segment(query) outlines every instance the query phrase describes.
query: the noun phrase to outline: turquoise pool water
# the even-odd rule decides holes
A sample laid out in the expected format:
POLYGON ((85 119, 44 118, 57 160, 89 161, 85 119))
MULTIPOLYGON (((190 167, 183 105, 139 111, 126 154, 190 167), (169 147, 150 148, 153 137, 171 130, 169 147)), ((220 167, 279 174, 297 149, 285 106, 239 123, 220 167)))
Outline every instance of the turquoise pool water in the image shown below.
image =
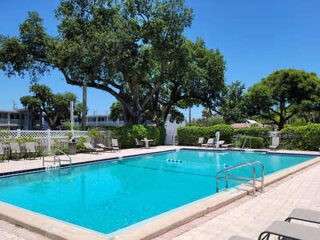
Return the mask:
MULTIPOLYGON (((130 158, 115 162, 105 162, 46 172, 35 173, 0 179, 0 200, 39 213, 104 233, 110 233, 138 222, 210 195, 215 193, 216 189, 215 176, 217 172, 226 167, 236 165, 245 161, 260 160, 265 166, 265 175, 269 174, 305 161, 315 157, 311 156, 302 156, 233 152, 223 152, 182 150, 178 152, 161 153, 130 158), (167 160, 180 160, 181 162, 173 162, 167 160)), ((251 172, 249 166, 238 170, 233 173, 250 176, 251 172)), ((256 175, 261 176, 259 168, 256 175)))

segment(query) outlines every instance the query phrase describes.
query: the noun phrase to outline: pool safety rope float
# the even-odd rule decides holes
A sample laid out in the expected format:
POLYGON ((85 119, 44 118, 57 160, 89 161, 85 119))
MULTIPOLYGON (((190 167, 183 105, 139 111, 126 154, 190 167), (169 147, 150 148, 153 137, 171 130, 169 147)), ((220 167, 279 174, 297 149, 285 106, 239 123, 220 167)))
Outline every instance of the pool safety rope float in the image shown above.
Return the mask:
POLYGON ((181 160, 169 159, 167 159, 167 162, 170 163, 180 164, 183 162, 181 160))

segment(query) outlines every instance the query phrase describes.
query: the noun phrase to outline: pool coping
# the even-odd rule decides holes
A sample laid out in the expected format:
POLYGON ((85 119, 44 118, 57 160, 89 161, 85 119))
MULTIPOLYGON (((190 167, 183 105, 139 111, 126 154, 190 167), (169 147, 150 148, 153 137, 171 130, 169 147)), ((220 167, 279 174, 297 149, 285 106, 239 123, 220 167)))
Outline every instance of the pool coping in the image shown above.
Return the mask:
MULTIPOLYGON (((180 207, 143 221, 143 225, 135 224, 133 228, 129 226, 125 232, 118 230, 119 234, 115 236, 111 236, 107 234, 100 233, 66 222, 8 204, 0 201, 0 218, 14 224, 55 240, 72 240, 81 239, 104 240, 108 239, 121 240, 145 240, 152 239, 169 231, 175 228, 185 224, 243 197, 247 196, 253 190, 248 186, 244 185, 240 185, 227 191, 209 196, 189 204, 180 207)), ((320 163, 320 159, 319 155, 307 154, 300 154, 294 153, 294 155, 299 155, 318 156, 304 162, 274 173, 270 175, 265 176, 265 187, 286 177, 315 164, 320 163)), ((117 160, 123 158, 128 158, 137 156, 176 151, 178 149, 183 150, 193 150, 220 151, 222 150, 217 150, 198 148, 191 148, 177 147, 177 149, 130 155, 119 157, 102 159, 94 161, 89 161, 73 164, 77 166, 117 160)), ((12 173, 22 172, 22 174, 34 173, 34 169, 13 172, 9 175, 4 176, 0 175, 2 177, 13 176, 12 173)), ((37 171, 44 171, 46 168, 38 168, 37 171)), ((274 154, 281 154, 278 151, 274 154)), ((284 154, 291 154, 289 153, 281 153, 284 154)))

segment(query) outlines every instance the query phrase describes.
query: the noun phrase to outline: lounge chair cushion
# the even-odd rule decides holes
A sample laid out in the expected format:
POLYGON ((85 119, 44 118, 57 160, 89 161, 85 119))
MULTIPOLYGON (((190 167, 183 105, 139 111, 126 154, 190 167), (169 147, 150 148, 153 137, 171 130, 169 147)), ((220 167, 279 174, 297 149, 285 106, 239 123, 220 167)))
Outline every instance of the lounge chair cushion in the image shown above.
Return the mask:
POLYGON ((309 209, 296 208, 298 209, 294 209, 286 220, 286 221, 290 221, 292 219, 304 221, 320 224, 320 213, 319 211, 307 210, 309 209))
POLYGON ((299 224, 291 223, 290 222, 274 221, 270 227, 269 227, 260 235, 259 240, 264 238, 263 237, 268 233, 286 238, 293 239, 314 240, 319 240, 320 233, 320 229, 299 224))

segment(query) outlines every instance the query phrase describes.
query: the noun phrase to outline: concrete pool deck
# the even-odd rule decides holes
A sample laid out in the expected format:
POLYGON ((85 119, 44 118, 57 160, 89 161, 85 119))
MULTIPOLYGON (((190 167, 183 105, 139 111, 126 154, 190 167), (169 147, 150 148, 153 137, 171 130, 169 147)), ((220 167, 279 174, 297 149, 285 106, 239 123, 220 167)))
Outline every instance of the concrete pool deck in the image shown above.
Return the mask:
MULTIPOLYGON (((117 236, 116 239, 150 239, 169 230, 176 229, 157 238, 160 239, 171 239, 178 236, 176 239, 227 239, 227 235, 219 235, 219 233, 212 238, 210 230, 210 236, 204 237, 201 228, 202 224, 197 227, 192 220, 199 221, 204 218, 207 220, 209 219, 208 215, 212 214, 218 211, 210 212, 238 199, 242 198, 241 200, 248 198, 248 202, 254 200, 258 200, 263 202, 257 203, 259 207, 265 209, 266 204, 262 200, 273 202, 272 197, 266 197, 273 185, 266 190, 266 192, 256 198, 246 197, 246 192, 242 190, 236 189, 231 190, 224 194, 205 200, 186 208, 174 212, 156 220, 117 236), (198 234, 202 235, 202 238, 193 238, 198 234), (182 228, 185 233, 180 236, 182 228), (224 201, 217 203, 217 199, 224 201), (227 195, 233 198, 226 199, 227 195), (190 226, 197 228, 191 230, 190 226), (190 225, 182 225, 189 222, 190 225), (201 229, 196 232, 199 227, 201 229), (192 233, 193 230, 197 233, 192 233)), ((110 153, 88 154, 78 154, 72 157, 74 163, 90 161, 95 161, 101 159, 124 157, 126 156, 178 149, 188 147, 166 146, 147 149, 135 149, 121 150, 120 152, 110 153)), ((294 179, 304 173, 316 169, 320 170, 319 158, 308 161, 304 164, 300 164, 288 169, 282 171, 276 174, 271 175, 266 178, 266 183, 272 183, 277 179, 281 179, 285 177, 289 174, 296 174, 289 178, 294 179), (303 172, 295 173, 305 167, 309 167, 303 172), (311 164, 317 164, 312 168, 307 166, 311 164)), ((0 163, 0 173, 10 172, 20 170, 42 168, 42 160, 24 160, 22 161, 16 161, 0 163)), ((232 233, 234 229, 239 229, 237 222, 243 224, 243 222, 237 215, 231 219, 229 223, 225 225, 224 231, 232 233)), ((66 239, 80 239, 78 233, 83 234, 84 229, 78 229, 70 225, 70 230, 74 235, 66 239)), ((61 226, 54 229, 54 227, 49 230, 56 234, 46 236, 54 239, 58 239, 54 235, 59 235, 64 227, 61 226)), ((290 202, 290 195, 285 192, 281 199, 288 199, 290 202)), ((320 189, 320 181, 318 177, 318 182, 311 184, 316 185, 314 189, 320 189)), ((302 153, 302 152, 284 151, 278 151, 282 153, 302 153)), ((247 233, 245 227, 241 235, 253 236, 247 233)), ((108 239, 104 236, 96 235, 97 239, 108 239)), ((303 152, 304 154, 318 154, 318 152, 303 152)), ((8 229, 2 229, 0 222, 0 238, 2 232, 8 229)), ((63 235, 59 239, 63 239, 68 235, 63 235)), ((318 206, 320 209, 320 203, 318 198, 318 206)), ((11 239, 25 239, 23 238, 13 238, 11 239)), ((271 222, 278 219, 273 218, 271 222)), ((309 201, 315 201, 313 198, 309 201)), ((300 206, 304 208, 309 206, 300 206)), ((51 225, 50 221, 46 223, 51 225)), ((281 198, 281 194, 277 196, 281 198)), ((216 228, 220 231, 220 227, 216 228)), ((48 220, 55 221, 49 218, 48 220)), ((253 218, 257 216, 252 215, 253 218)), ((264 225, 263 228, 268 227, 264 225)), ((36 230, 31 228, 32 231, 36 230)), ((220 226, 221 224, 216 225, 220 226)))

